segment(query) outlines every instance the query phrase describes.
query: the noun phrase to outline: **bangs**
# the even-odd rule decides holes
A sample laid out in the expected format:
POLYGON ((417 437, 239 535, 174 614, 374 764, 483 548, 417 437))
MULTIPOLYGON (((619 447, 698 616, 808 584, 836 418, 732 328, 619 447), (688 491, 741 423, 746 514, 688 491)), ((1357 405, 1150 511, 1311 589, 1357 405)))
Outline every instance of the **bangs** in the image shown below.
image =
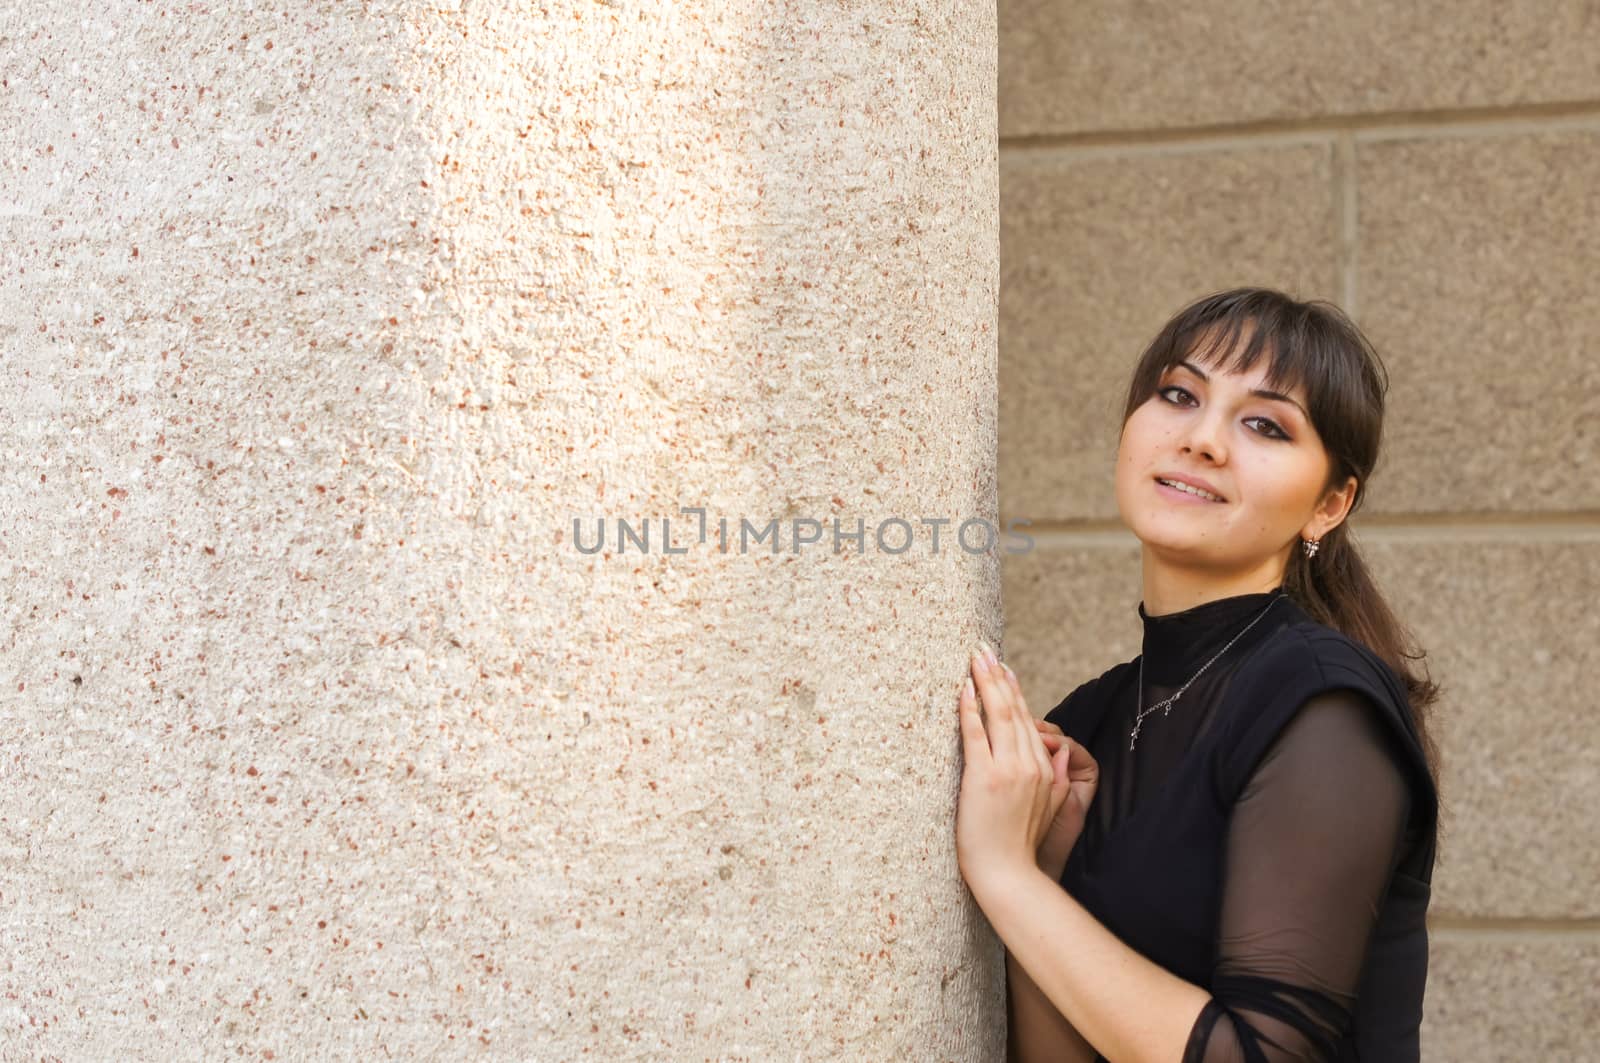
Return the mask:
POLYGON ((1328 414, 1346 406, 1337 392, 1349 376, 1347 347, 1328 326, 1327 315, 1316 303, 1298 303, 1276 292, 1263 289, 1235 289, 1197 301, 1171 319, 1147 348, 1132 378, 1124 412, 1124 419, 1154 394, 1164 374, 1184 361, 1230 373, 1249 373, 1262 363, 1265 387, 1288 394, 1298 391, 1304 396, 1306 409, 1321 433, 1328 414))
POLYGON ((1174 337, 1176 341, 1158 356, 1157 376, 1185 361, 1227 373, 1247 374, 1265 359, 1263 374, 1266 388, 1286 393, 1300 389, 1306 396, 1308 409, 1315 405, 1319 396, 1311 395, 1311 383, 1322 376, 1315 365, 1317 345, 1298 341, 1291 324, 1288 336, 1283 328, 1274 328, 1272 323, 1260 323, 1242 314, 1231 314, 1221 319, 1198 324, 1174 337))

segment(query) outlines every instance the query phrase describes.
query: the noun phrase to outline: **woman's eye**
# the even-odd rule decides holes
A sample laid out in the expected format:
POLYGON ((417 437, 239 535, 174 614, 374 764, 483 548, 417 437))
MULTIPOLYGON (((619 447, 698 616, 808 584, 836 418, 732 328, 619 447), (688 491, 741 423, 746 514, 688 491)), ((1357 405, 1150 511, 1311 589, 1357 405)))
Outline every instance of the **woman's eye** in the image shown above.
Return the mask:
MULTIPOLYGON (((1192 401, 1193 397, 1186 389, 1174 385, 1170 385, 1157 390, 1157 394, 1163 401, 1173 405, 1186 405, 1185 400, 1192 401), (1182 400, 1175 400, 1166 396, 1170 391, 1182 396, 1182 400)), ((1266 417, 1256 417, 1248 419, 1246 423, 1260 421, 1266 428, 1258 431, 1268 438, 1288 440, 1292 438, 1277 423, 1266 417)))
POLYGON ((1267 418, 1263 417, 1256 417, 1248 420, 1254 421, 1258 421, 1269 427, 1270 431, 1268 433, 1269 437, 1274 438, 1288 439, 1289 438, 1286 432, 1274 422, 1267 418))

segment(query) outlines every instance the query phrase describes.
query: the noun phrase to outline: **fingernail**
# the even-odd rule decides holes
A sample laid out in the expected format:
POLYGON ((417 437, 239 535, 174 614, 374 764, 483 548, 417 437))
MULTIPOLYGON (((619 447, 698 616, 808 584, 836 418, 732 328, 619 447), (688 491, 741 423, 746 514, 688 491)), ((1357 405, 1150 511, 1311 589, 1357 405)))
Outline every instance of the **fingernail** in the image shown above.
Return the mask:
POLYGON ((975 688, 973 682, 969 675, 966 681, 965 688, 965 693, 968 698, 975 697, 975 688))
POLYGON ((1015 678, 1014 672, 1007 663, 1002 663, 1001 667, 1010 678, 1015 678))
POLYGON ((999 662, 997 657, 993 650, 989 647, 987 643, 980 642, 983 652, 991 666, 998 666, 999 662))
POLYGON ((976 667, 980 671, 988 671, 988 665, 983 652, 975 652, 972 657, 976 667))

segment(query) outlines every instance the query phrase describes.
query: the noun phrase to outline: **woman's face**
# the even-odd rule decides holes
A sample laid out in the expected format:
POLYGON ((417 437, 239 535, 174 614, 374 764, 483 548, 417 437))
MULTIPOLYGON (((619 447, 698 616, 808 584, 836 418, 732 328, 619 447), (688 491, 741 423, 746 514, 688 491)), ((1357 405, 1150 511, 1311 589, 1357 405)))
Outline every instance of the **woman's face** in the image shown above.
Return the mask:
POLYGON ((1306 400, 1300 387, 1278 399, 1251 392, 1267 390, 1264 357, 1245 375, 1223 372, 1214 363, 1201 365, 1192 356, 1164 373, 1155 392, 1126 420, 1119 444, 1115 481, 1117 504, 1123 521, 1157 557, 1182 566, 1214 570, 1220 575, 1253 571, 1275 558, 1280 575, 1300 537, 1319 537, 1340 521, 1354 499, 1354 477, 1340 491, 1323 492, 1331 462, 1303 407, 1306 400), (1220 496, 1220 501, 1191 494, 1158 482, 1170 478, 1185 480, 1220 496))

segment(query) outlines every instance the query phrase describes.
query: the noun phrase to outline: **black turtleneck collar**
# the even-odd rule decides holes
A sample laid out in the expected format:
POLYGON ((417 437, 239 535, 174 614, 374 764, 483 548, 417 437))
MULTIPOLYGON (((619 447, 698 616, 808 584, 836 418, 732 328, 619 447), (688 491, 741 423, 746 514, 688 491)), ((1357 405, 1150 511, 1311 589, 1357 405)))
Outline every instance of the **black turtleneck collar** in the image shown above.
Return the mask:
MULTIPOLYGON (((1229 660, 1274 628, 1273 614, 1280 613, 1285 596, 1281 586, 1273 591, 1231 596, 1204 603, 1179 612, 1155 616, 1147 615, 1142 599, 1137 610, 1143 626, 1142 655, 1145 682, 1150 685, 1179 686, 1186 682, 1210 659, 1248 626, 1249 632, 1231 647, 1227 656, 1229 660), (1257 624, 1249 626, 1258 616, 1263 618, 1257 624)), ((1225 663, 1220 660, 1207 673, 1225 663)))

